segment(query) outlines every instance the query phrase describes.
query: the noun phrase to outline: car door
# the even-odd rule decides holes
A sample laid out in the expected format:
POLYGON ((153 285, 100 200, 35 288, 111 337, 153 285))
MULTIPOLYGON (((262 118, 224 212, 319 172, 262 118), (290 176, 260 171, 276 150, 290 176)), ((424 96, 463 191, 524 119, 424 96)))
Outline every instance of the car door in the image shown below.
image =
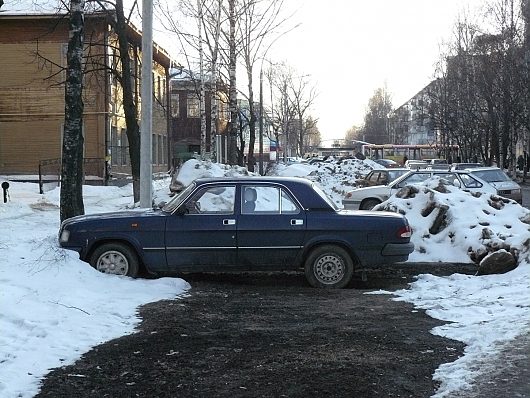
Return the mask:
POLYGON ((272 185, 249 184, 242 186, 240 191, 241 205, 239 209, 240 214, 237 227, 238 261, 243 267, 255 270, 290 269, 294 267, 295 260, 302 248, 306 227, 306 217, 305 212, 293 195, 282 186, 272 185), (250 207, 245 198, 255 197, 254 205, 250 207), (247 194, 251 189, 256 194, 247 194))
POLYGON ((168 267, 175 270, 188 270, 192 271, 218 269, 222 271, 237 268, 236 223, 235 205, 236 191, 235 183, 226 185, 212 185, 199 188, 183 205, 187 210, 184 214, 177 212, 167 219, 165 239, 166 243, 166 254, 168 267))

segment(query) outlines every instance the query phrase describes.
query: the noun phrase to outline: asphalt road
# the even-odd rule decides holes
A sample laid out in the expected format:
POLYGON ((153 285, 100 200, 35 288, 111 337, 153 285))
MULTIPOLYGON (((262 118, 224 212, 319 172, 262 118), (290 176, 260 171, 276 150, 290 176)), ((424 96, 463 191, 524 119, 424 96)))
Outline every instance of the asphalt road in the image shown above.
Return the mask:
POLYGON ((176 301, 162 301, 146 305, 139 311, 143 321, 135 334, 119 338, 94 348, 73 365, 52 371, 45 379, 39 397, 65 398, 128 397, 243 397, 357 397, 368 398, 393 397, 428 398, 436 391, 437 385, 432 379, 433 371, 443 363, 452 362, 462 355, 464 344, 430 334, 430 330, 441 323, 406 303, 393 301, 389 295, 363 294, 375 290, 393 290, 405 287, 418 273, 450 274, 456 272, 474 272, 474 266, 442 264, 402 264, 370 276, 366 283, 356 278, 348 289, 334 290, 310 288, 301 273, 249 274, 198 274, 185 276, 193 286, 186 296, 176 301))

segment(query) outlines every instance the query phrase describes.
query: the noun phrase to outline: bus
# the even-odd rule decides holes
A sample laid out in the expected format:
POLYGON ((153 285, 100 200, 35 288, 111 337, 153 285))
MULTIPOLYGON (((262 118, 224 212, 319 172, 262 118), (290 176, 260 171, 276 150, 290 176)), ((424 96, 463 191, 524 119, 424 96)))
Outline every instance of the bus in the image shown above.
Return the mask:
POLYGON ((367 158, 374 159, 390 159, 402 164, 405 157, 410 160, 420 160, 436 158, 443 158, 447 156, 448 160, 457 159, 459 152, 459 145, 421 144, 412 145, 406 144, 399 145, 397 144, 366 144, 362 146, 362 152, 367 158))

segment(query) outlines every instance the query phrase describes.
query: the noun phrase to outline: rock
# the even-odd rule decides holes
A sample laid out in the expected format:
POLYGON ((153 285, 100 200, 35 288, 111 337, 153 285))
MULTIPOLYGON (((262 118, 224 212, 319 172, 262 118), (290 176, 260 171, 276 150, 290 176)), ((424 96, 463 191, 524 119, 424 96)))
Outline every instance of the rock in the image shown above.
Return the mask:
POLYGON ((447 193, 451 192, 447 189, 446 185, 452 185, 447 180, 441 179, 440 178, 438 185, 434 188, 433 189, 438 192, 443 193, 447 193))
POLYGON ((417 188, 413 186, 406 186, 402 188, 397 192, 396 192, 395 196, 399 198, 414 198, 417 193, 419 192, 418 188, 417 188))
POLYGON ((509 272, 517 267, 517 262, 513 255, 505 250, 503 249, 492 253, 483 258, 479 265, 477 275, 499 274, 509 272))
POLYGON ((438 213, 432 225, 429 229, 429 233, 433 235, 437 234, 438 233, 447 227, 447 225, 446 216, 449 209, 449 206, 445 205, 440 205, 438 206, 439 210, 438 213))

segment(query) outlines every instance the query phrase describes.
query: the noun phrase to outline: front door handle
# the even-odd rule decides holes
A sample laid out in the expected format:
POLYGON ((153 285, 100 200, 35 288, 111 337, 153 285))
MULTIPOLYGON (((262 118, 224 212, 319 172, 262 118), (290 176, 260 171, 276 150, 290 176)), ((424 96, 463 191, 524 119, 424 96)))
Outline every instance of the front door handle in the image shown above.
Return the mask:
POLYGON ((295 225, 303 225, 303 220, 301 219, 291 219, 290 222, 290 224, 294 226, 295 225))
POLYGON ((223 225, 234 225, 236 224, 236 220, 234 219, 224 219, 223 221, 223 225))

